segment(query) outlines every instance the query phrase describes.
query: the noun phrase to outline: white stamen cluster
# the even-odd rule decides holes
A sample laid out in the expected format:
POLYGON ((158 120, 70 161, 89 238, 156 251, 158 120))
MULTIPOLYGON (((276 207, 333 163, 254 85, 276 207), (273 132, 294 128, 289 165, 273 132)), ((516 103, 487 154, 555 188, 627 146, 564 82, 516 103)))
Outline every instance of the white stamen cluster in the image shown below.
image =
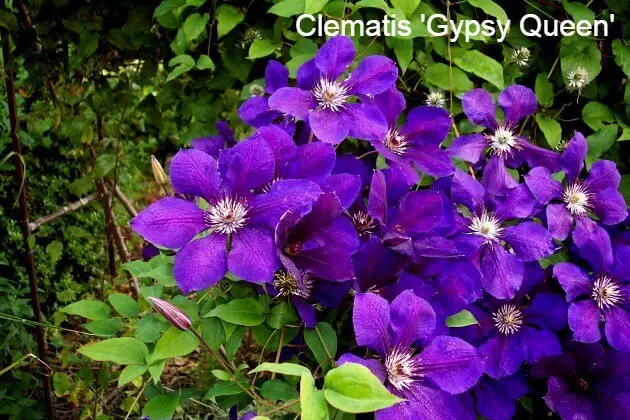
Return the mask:
POLYGON ((525 67, 529 65, 529 61, 531 56, 531 53, 529 49, 525 47, 521 47, 513 50, 511 58, 519 67, 525 67))
POLYGON ((595 281, 593 286, 592 297, 595 301, 601 310, 608 309, 622 302, 623 298, 622 292, 620 286, 609 277, 605 275, 601 276, 595 281))
POLYGON ((574 90, 576 89, 581 92, 581 91, 589 82, 589 74, 587 70, 581 67, 577 67, 577 68, 571 71, 567 77, 568 82, 567 83, 569 89, 574 90))
POLYGON ((283 179, 280 177, 274 177, 273 179, 266 184, 261 187, 261 189, 264 193, 268 193, 275 182, 279 181, 283 179))
POLYGON ((387 377, 388 381, 396 390, 401 391, 408 390, 415 381, 422 377, 420 373, 420 360, 414 356, 414 348, 397 346, 392 349, 385 359, 384 363, 387 373, 387 377))
POLYGON ((210 204, 209 209, 205 214, 206 223, 217 232, 223 234, 232 234, 244 226, 248 220, 247 215, 249 210, 245 200, 238 198, 234 198, 225 196, 210 204))
POLYGON ((252 97, 257 96, 261 96, 264 94, 265 90, 261 85, 256 84, 252 84, 249 88, 249 96, 252 97))
POLYGON ((497 242, 501 237, 503 230, 500 220, 484 210, 480 215, 476 215, 472 217, 469 227, 471 231, 475 234, 486 238, 486 243, 497 242))
POLYGON ((490 149, 495 155, 502 156, 511 155, 514 148, 515 149, 521 149, 521 147, 518 143, 518 138, 517 136, 508 125, 499 125, 493 133, 486 136, 489 142, 490 149))
POLYGON ((563 200, 571 214, 575 216, 583 216, 587 214, 590 209, 590 200, 591 194, 581 181, 576 181, 566 187, 563 193, 563 200))
POLYGON ((406 136, 400 133, 399 129, 390 129, 388 132, 384 141, 384 145, 389 149, 395 154, 399 156, 404 155, 407 150, 409 146, 406 136))
POLYGON ((350 218, 352 223, 356 230, 359 235, 367 235, 373 233, 373 229, 375 228, 375 223, 373 218, 366 212, 362 210, 358 210, 358 211, 350 213, 350 218))
POLYGON ((427 96, 425 103, 427 106, 431 106, 443 108, 446 102, 446 101, 445 97, 443 93, 439 91, 431 91, 427 96))
POLYGON ((513 334, 519 331, 523 322, 522 312, 517 306, 510 304, 502 305, 497 312, 492 314, 495 325, 499 332, 505 335, 513 334))
POLYGON ((318 109, 327 109, 336 112, 345 107, 345 105, 349 98, 348 87, 337 81, 321 78, 314 86, 311 91, 319 104, 318 109))
POLYGON ((274 275, 273 286, 278 290, 281 295, 286 296, 294 295, 302 297, 306 299, 309 298, 312 285, 312 281, 309 274, 305 273, 302 274, 302 284, 301 288, 297 278, 292 274, 284 271, 280 271, 274 275))

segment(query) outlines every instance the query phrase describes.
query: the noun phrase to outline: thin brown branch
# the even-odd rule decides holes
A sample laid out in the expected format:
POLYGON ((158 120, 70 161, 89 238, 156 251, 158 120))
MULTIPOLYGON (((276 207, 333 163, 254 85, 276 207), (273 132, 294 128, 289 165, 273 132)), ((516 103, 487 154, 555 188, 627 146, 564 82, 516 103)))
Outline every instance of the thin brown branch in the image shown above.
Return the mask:
POLYGON ((41 226, 69 213, 73 212, 86 205, 98 197, 98 193, 92 193, 87 196, 60 208, 60 209, 33 222, 29 222, 29 227, 32 233, 38 230, 41 226))
POLYGON ((117 185, 115 185, 114 192, 114 194, 123 206, 130 216, 135 217, 139 214, 138 213, 137 211, 130 200, 124 194, 117 185))

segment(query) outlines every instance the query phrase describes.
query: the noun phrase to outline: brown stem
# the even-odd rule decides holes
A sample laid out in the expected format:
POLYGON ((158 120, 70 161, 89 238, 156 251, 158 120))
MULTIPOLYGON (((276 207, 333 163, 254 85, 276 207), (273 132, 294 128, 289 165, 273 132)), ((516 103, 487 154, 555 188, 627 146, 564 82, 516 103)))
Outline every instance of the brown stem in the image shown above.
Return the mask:
MULTIPOLYGON (((5 79, 11 131, 13 156, 21 213, 20 224, 23 238, 25 253, 25 260, 29 281, 31 302, 36 321, 38 325, 35 330, 40 362, 43 369, 47 364, 47 351, 44 330, 41 325, 43 319, 41 311, 33 252, 29 244, 30 231, 29 224, 29 214, 26 193, 27 186, 22 161, 20 140, 17 134, 18 126, 17 110, 14 87, 14 78, 11 55, 11 47, 9 35, 5 33, 2 46, 5 71, 5 79)), ((44 396, 48 420, 54 419, 54 410, 51 389, 50 377, 44 374, 43 378, 44 396)))
POLYGON ((31 233, 36 231, 43 225, 47 223, 51 222, 60 217, 77 210, 82 207, 86 205, 98 197, 98 193, 92 193, 87 196, 60 208, 59 210, 43 217, 33 222, 29 222, 29 226, 31 233))
MULTIPOLYGON (((285 328, 286 327, 282 326, 279 344, 275 358, 275 364, 279 363, 279 361, 283 344, 285 333, 285 328)), ((271 378, 271 379, 275 379, 276 373, 277 372, 273 372, 271 378)))
POLYGON ((117 184, 116 186, 115 184, 114 193, 115 197, 117 198, 131 217, 135 217, 139 214, 135 208, 132 203, 120 189, 117 184))

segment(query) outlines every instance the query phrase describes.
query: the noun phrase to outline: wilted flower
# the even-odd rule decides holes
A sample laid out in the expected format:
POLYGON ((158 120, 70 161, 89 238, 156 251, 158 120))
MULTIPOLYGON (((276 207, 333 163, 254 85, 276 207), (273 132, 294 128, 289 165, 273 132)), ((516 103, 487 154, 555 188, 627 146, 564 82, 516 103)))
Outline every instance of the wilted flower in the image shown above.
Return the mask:
POLYGON ((511 58, 517 65, 521 67, 525 67, 529 65, 529 61, 531 54, 530 50, 526 47, 522 47, 513 50, 511 58))
POLYGON ((580 92, 589 82, 589 74, 587 70, 582 67, 577 67, 568 74, 567 79, 567 84, 569 89, 573 90, 577 89, 580 92))
POLYGON ((149 297, 149 300, 157 311, 164 316, 164 317, 171 325, 180 330, 185 331, 189 330, 191 327, 191 321, 184 311, 170 303, 158 298, 153 297, 149 297))
POLYGON ((251 45, 255 40, 263 38, 262 37, 260 32, 257 28, 253 27, 250 27, 245 30, 243 37, 241 41, 241 47, 244 49, 251 45))
POLYGON ((153 154, 151 157, 151 167, 153 172, 154 178, 157 184, 166 191, 168 191, 170 183, 168 177, 165 172, 162 166, 155 156, 153 154))
POLYGON ((444 93, 440 91, 430 91, 424 103, 428 106, 438 107, 443 108, 446 102, 446 99, 444 93))

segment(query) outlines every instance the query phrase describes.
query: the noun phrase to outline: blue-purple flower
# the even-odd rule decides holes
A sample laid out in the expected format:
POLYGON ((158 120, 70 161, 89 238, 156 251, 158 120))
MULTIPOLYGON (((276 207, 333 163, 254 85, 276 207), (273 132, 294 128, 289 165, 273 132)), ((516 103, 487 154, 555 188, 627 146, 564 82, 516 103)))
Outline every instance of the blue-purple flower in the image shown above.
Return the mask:
POLYGON ((293 117, 298 120, 307 121, 314 135, 323 142, 337 144, 349 136, 367 140, 383 138, 387 131, 387 124, 379 108, 363 100, 371 96, 379 94, 393 87, 399 73, 393 61, 383 56, 369 56, 362 60, 351 74, 345 79, 341 78, 353 61, 355 54, 355 48, 351 38, 340 36, 330 39, 321 47, 314 59, 308 61, 298 69, 298 87, 284 87, 277 90, 269 98, 268 103, 271 108, 293 117))
POLYGON ((198 138, 192 140, 192 148, 207 153, 216 159, 219 155, 220 151, 228 147, 233 147, 236 143, 233 131, 225 121, 218 121, 215 126, 219 134, 211 136, 198 138))

